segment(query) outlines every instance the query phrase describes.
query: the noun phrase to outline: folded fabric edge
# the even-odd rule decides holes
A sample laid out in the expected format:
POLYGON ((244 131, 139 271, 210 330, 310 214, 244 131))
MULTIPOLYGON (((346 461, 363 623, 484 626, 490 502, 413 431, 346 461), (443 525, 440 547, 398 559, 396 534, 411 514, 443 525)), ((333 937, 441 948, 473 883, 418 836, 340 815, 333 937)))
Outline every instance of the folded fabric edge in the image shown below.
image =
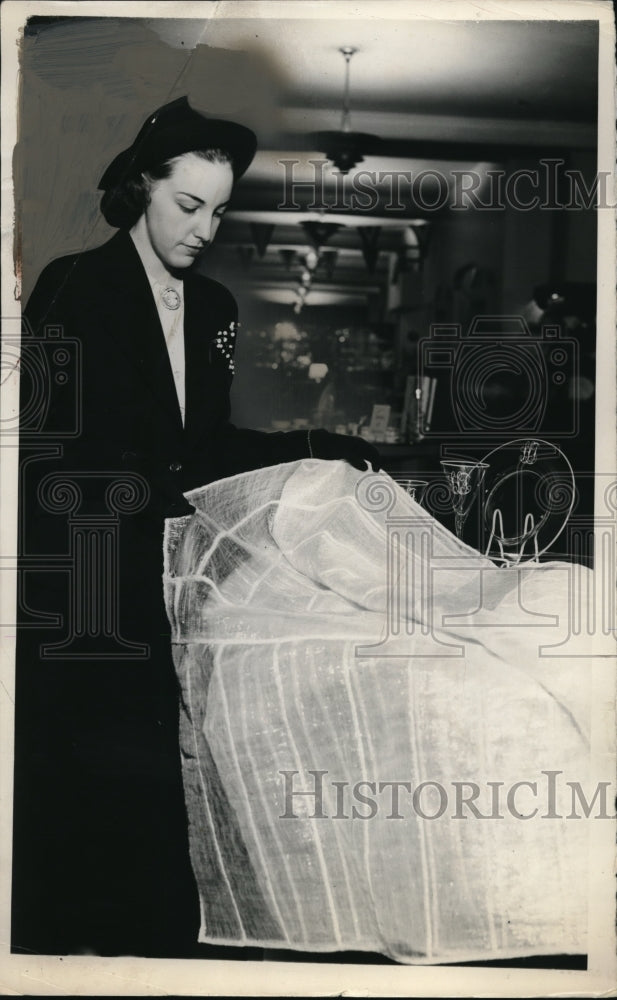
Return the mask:
MULTIPOLYGON (((265 466, 259 468, 247 471, 237 473, 231 476, 216 480, 213 482, 200 487, 196 487, 182 494, 190 504, 192 501, 191 497, 204 496, 207 492, 215 490, 225 483, 230 483, 241 478, 246 481, 263 474, 265 466)), ((329 465, 332 463, 325 460, 313 458, 302 458, 290 462, 280 463, 266 468, 271 472, 284 467, 292 468, 294 466, 299 468, 303 463, 309 463, 312 465, 329 465)))

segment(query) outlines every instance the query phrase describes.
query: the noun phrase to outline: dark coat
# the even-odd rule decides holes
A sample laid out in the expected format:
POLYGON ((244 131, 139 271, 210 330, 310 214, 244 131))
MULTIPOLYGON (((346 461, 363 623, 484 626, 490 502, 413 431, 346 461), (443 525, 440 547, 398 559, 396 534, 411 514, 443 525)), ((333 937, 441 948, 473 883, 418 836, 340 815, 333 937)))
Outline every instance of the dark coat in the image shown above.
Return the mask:
POLYGON ((190 954, 198 929, 197 901, 189 862, 177 739, 177 693, 162 593, 163 518, 191 512, 182 492, 239 471, 307 456, 306 433, 271 435, 237 429, 229 423, 232 372, 225 353, 215 342, 238 319, 234 299, 223 285, 198 275, 185 276, 186 423, 183 428, 165 342, 150 285, 130 236, 121 232, 100 248, 52 262, 42 273, 25 310, 27 327, 23 339, 20 477, 20 616, 17 662, 15 836, 12 944, 18 951, 128 953, 159 955, 190 954), (41 388, 36 380, 37 360, 49 361, 42 405, 32 409, 31 400, 41 388))

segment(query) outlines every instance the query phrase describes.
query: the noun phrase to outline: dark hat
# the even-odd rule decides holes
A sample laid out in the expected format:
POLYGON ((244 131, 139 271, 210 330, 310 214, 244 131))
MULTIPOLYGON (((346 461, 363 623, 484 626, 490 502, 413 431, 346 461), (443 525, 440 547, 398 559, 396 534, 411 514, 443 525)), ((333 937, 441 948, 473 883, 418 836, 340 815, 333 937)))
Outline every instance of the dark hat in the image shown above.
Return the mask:
POLYGON ((187 97, 181 97, 152 113, 142 127, 132 145, 117 155, 104 173, 98 185, 99 189, 106 190, 116 187, 122 181, 169 159, 191 151, 220 148, 229 152, 235 178, 240 177, 248 168, 255 154, 257 142, 255 134, 248 128, 239 124, 221 119, 209 118, 190 107, 187 97))

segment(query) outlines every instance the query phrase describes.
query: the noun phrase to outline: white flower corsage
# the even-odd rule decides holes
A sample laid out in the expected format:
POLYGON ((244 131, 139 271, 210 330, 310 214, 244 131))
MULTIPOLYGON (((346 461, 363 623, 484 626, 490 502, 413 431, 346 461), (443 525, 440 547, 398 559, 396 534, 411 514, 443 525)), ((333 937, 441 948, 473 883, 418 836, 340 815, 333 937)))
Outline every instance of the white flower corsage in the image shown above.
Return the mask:
POLYGON ((229 326, 228 330, 218 331, 214 344, 223 355, 227 362, 227 366, 233 375, 235 371, 233 356, 236 336, 238 328, 241 325, 238 322, 232 321, 229 326))

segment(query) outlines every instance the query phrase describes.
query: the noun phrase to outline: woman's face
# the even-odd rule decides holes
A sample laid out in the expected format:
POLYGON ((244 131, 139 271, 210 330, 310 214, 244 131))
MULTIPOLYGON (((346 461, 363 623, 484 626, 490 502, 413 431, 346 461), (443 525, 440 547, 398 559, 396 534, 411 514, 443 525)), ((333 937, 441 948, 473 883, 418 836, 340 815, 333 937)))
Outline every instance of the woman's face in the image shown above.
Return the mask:
POLYGON ((233 172, 230 163, 210 162, 193 153, 187 153, 175 158, 170 177, 150 182, 150 203, 136 225, 144 230, 155 253, 168 269, 182 269, 190 267, 198 255, 213 239, 232 192, 233 172))

